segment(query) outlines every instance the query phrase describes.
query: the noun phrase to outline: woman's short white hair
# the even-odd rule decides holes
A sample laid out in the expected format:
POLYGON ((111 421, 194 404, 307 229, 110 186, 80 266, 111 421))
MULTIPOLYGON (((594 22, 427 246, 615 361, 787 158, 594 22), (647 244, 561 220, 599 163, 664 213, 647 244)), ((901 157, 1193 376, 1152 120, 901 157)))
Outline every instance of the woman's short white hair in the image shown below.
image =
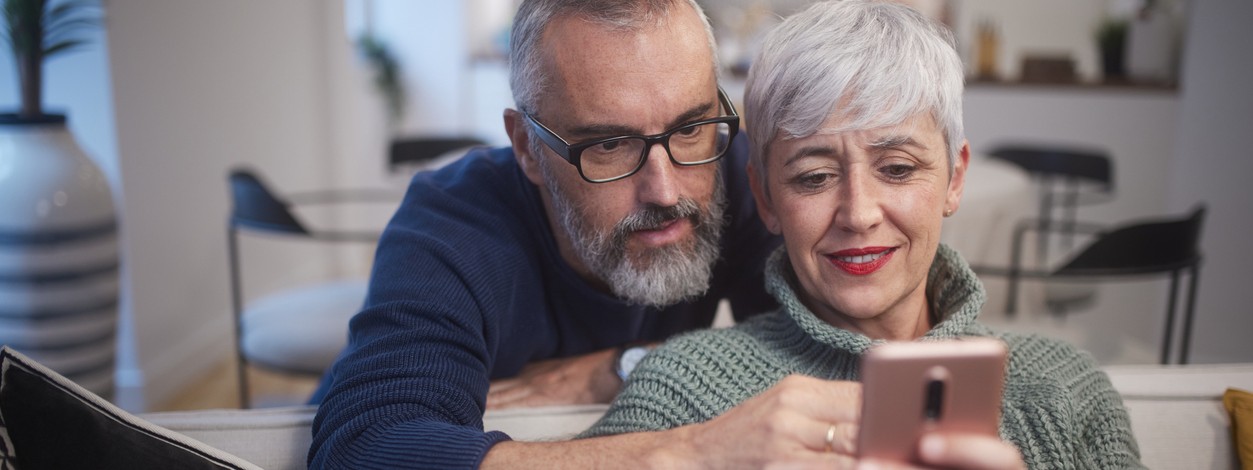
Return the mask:
POLYGON ((909 7, 897 3, 869 0, 843 0, 818 3, 788 18, 768 34, 749 71, 745 94, 745 117, 751 144, 751 163, 764 175, 766 150, 775 138, 798 138, 813 135, 827 118, 838 113, 845 124, 839 129, 820 129, 824 132, 845 132, 897 125, 922 112, 930 112, 945 138, 951 171, 964 137, 962 118, 963 68, 950 30, 909 7))
POLYGON ((694 9, 703 23, 714 62, 708 65, 718 71, 716 46, 711 26, 700 5, 694 0, 524 0, 520 6, 512 26, 510 41, 510 84, 517 109, 532 113, 536 112, 537 101, 548 81, 540 42, 547 27, 556 19, 569 16, 575 17, 614 29, 630 31, 657 24, 668 16, 674 7, 685 4, 694 9))

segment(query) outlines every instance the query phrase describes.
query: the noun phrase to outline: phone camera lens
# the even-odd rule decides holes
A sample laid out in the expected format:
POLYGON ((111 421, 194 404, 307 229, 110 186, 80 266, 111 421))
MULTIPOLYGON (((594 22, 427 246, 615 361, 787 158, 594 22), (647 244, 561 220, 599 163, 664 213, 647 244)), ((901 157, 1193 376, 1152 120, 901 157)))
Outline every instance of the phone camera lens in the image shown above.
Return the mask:
POLYGON ((938 380, 927 381, 925 399, 924 415, 928 420, 937 421, 942 418, 942 413, 944 400, 945 382, 938 380))

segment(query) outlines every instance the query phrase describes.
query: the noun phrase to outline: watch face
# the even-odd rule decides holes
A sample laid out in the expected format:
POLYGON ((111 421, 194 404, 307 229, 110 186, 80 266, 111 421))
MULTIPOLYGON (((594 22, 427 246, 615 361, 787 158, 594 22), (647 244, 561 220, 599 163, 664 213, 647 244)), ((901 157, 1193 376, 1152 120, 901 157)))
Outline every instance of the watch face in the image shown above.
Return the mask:
POLYGON ((633 347, 624 351, 619 362, 619 375, 624 380, 629 376, 641 359, 648 354, 649 349, 645 347, 633 347))

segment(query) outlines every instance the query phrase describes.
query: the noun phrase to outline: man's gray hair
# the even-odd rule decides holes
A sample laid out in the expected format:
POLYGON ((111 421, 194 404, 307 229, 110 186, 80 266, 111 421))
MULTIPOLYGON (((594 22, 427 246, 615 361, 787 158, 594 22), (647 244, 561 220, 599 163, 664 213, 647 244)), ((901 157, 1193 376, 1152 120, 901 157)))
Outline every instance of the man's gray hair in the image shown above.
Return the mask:
POLYGON ((822 132, 844 132, 898 125, 916 114, 929 111, 945 138, 951 171, 964 137, 962 117, 963 69, 951 30, 904 5, 875 0, 844 0, 816 4, 788 18, 768 34, 750 69, 745 92, 745 115, 751 146, 751 164, 764 175, 766 150, 775 138, 801 138, 822 132), (845 122, 839 129, 819 129, 824 121, 837 113, 845 122))
POLYGON ((631 31, 659 23, 665 19, 676 5, 686 4, 695 10, 703 22, 714 62, 709 65, 718 71, 716 46, 711 26, 705 14, 695 0, 524 0, 519 8, 512 26, 510 41, 510 86, 518 110, 531 113, 536 112, 537 101, 548 83, 543 51, 540 44, 544 32, 549 25, 558 18, 575 17, 618 30, 631 31))

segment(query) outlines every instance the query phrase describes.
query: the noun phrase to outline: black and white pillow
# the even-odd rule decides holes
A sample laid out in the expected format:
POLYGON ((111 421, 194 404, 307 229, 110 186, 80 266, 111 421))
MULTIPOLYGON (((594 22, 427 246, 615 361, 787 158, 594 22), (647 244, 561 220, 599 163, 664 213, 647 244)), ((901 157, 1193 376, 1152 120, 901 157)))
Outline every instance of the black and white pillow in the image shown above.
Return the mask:
POLYGON ((0 348, 0 470, 75 469, 79 468, 110 469, 160 468, 165 469, 255 469, 260 468, 237 457, 138 418, 8 347, 0 348))

